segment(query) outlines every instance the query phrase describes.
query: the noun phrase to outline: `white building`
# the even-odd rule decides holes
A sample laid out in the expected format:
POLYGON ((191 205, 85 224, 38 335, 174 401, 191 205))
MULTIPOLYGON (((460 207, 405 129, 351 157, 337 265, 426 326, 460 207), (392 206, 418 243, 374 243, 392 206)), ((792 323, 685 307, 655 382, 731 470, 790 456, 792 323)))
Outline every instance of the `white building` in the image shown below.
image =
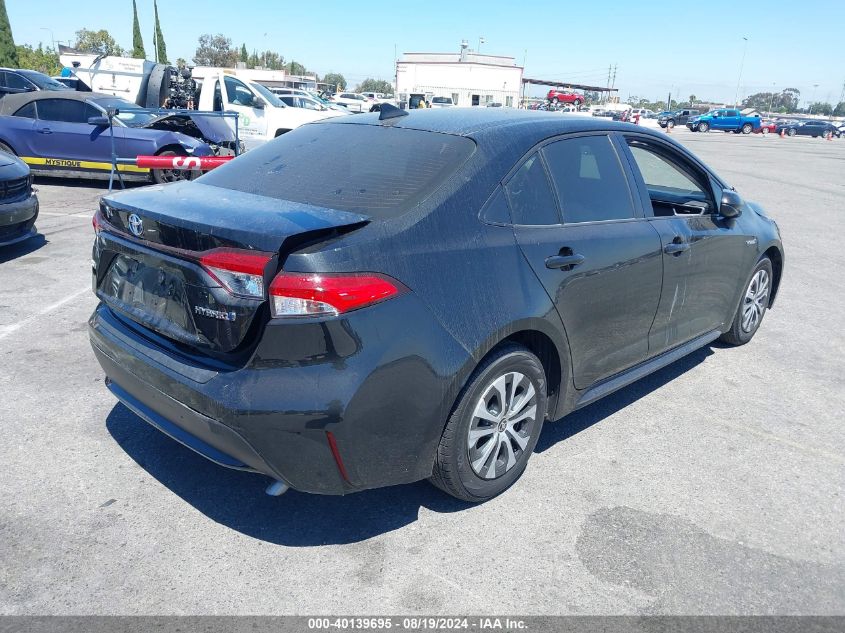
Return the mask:
POLYGON ((396 97, 399 102, 407 102, 412 95, 425 95, 427 101, 436 96, 450 97, 456 106, 484 106, 489 103, 497 103, 507 107, 518 106, 523 72, 523 67, 517 66, 514 57, 479 54, 468 50, 465 43, 459 53, 406 53, 396 63, 396 97))

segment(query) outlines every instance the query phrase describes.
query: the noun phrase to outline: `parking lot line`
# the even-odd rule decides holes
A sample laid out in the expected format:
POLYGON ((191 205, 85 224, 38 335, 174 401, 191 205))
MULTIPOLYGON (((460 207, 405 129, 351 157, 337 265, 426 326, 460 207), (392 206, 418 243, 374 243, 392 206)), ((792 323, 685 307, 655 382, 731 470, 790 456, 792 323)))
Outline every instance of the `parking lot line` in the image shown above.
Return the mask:
POLYGON ((39 318, 48 314, 90 291, 90 286, 86 286, 67 296, 59 301, 52 304, 46 307, 34 314, 22 320, 12 324, 4 326, 0 326, 0 341, 13 333, 39 318))

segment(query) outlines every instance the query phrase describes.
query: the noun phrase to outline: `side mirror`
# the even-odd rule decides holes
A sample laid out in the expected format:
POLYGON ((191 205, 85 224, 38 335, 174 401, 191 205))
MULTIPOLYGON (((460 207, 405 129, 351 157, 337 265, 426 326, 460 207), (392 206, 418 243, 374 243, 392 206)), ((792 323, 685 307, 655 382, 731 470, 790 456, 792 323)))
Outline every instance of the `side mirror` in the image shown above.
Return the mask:
POLYGON ((265 103, 256 97, 253 100, 252 107, 259 110, 263 110, 265 107, 265 103))
POLYGON ((87 122, 90 125, 98 127, 109 127, 109 121, 108 117, 104 116, 95 116, 93 117, 89 117, 87 122))
POLYGON ((729 190, 723 191, 719 207, 719 212, 722 217, 732 219, 741 216, 743 202, 741 197, 735 191, 729 190))

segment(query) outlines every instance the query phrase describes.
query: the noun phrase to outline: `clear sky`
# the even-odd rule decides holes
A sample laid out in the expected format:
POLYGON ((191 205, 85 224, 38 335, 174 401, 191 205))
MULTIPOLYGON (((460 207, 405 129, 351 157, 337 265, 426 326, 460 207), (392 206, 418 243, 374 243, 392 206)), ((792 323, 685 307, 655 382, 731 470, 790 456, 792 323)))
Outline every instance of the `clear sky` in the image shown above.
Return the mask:
MULTIPOLYGON (((616 84, 624 100, 630 95, 663 100, 670 90, 685 100, 693 93, 700 99, 733 102, 746 38, 747 50, 739 89, 740 95, 789 87, 800 89, 803 100, 838 102, 845 83, 845 0, 807 0, 803 2, 722 0, 598 1, 430 0, 159 0, 159 13, 169 57, 192 59, 200 33, 222 33, 251 50, 272 49, 318 73, 341 72, 352 85, 368 76, 393 81, 395 52, 456 52, 463 38, 475 49, 481 36, 485 39, 480 52, 513 56, 521 66, 525 59, 525 76, 605 86, 610 65, 616 66, 616 84)), ((78 28, 107 29, 122 46, 131 48, 132 32, 131 0, 5 0, 17 44, 72 40, 78 28)), ((152 48, 153 0, 136 0, 146 49, 152 48)))

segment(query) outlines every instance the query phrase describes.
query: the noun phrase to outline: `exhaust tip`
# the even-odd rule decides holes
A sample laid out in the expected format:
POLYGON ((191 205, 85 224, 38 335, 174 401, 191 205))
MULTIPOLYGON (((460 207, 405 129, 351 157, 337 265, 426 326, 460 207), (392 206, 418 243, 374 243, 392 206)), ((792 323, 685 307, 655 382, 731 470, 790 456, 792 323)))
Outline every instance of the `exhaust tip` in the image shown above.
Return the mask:
POLYGON ((276 497, 280 496, 289 490, 290 486, 286 483, 280 480, 276 480, 269 485, 265 490, 265 493, 270 496, 276 497))

